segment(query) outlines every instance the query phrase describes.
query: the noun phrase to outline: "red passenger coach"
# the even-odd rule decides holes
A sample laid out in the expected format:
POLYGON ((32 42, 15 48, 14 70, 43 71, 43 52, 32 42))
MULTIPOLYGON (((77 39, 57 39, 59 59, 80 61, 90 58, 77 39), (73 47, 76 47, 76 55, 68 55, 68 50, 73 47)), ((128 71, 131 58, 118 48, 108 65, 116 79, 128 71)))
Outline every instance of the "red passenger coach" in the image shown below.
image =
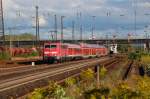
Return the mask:
POLYGON ((108 53, 108 51, 106 47, 105 46, 101 46, 97 44, 80 44, 82 45, 83 55, 83 56, 88 57, 94 57, 97 56, 95 57, 106 56, 108 53))
POLYGON ((108 52, 107 48, 106 48, 103 46, 101 46, 93 44, 76 44, 62 43, 58 42, 58 43, 49 42, 44 44, 43 55, 44 60, 47 60, 51 62, 57 61, 57 62, 65 60, 71 60, 75 59, 84 58, 95 57, 104 56, 108 54, 108 52))

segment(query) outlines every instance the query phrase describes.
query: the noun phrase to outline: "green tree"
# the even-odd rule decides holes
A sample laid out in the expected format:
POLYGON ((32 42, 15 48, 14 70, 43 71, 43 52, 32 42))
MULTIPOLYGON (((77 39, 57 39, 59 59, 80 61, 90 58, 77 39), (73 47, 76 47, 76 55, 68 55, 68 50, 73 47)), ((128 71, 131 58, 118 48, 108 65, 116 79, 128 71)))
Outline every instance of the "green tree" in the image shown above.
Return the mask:
POLYGON ((136 61, 141 61, 141 54, 140 53, 132 52, 130 54, 129 52, 128 58, 129 60, 136 61))

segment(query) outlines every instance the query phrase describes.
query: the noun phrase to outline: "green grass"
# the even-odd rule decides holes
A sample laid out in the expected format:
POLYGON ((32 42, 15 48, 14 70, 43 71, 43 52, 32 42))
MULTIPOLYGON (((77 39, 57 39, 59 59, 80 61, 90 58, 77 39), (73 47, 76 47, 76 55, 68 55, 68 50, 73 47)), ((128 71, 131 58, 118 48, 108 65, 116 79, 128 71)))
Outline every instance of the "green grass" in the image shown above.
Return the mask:
POLYGON ((10 58, 10 54, 7 52, 0 52, 0 60, 9 60, 10 58))
POLYGON ((142 56, 142 60, 141 58, 143 64, 150 64, 150 56, 148 55, 142 56))

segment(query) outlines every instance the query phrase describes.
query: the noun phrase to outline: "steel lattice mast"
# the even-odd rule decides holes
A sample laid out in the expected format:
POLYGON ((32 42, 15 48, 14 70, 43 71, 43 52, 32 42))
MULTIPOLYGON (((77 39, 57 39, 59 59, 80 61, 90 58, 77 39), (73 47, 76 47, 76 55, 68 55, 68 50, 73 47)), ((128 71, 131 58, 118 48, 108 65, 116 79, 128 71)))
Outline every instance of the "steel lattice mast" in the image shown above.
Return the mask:
POLYGON ((3 4, 2 0, 0 0, 0 41, 2 41, 4 46, 5 42, 5 38, 4 27, 4 22, 3 9, 3 4))

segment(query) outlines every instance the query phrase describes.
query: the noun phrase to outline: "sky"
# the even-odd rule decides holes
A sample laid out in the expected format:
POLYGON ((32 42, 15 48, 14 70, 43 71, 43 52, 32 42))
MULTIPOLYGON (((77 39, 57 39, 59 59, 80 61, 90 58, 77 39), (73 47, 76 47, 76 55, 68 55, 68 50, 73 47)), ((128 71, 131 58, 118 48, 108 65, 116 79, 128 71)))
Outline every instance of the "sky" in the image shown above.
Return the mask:
POLYGON ((150 25, 150 0, 3 0, 4 13, 5 25, 6 33, 13 34, 19 34, 27 32, 30 33, 35 34, 35 28, 33 28, 35 25, 35 6, 38 5, 39 7, 39 11, 40 31, 40 35, 41 39, 51 39, 51 35, 50 31, 54 31, 54 17, 55 13, 57 15, 58 33, 58 38, 60 38, 60 18, 61 16, 65 16, 63 21, 64 23, 64 38, 67 39, 71 39, 72 35, 72 21, 76 22, 75 23, 75 38, 79 40, 80 32, 80 27, 82 24, 83 30, 83 38, 85 39, 89 39, 92 37, 91 34, 92 26, 94 26, 94 37, 97 39, 105 39, 107 34, 110 39, 114 35, 118 38, 127 38, 127 34, 131 34, 133 38, 144 38, 146 33, 149 33, 150 28, 149 23, 150 25), (136 32, 135 29, 135 21, 136 23, 136 32), (92 16, 96 16, 94 20, 92 16), (80 18, 79 13, 81 13, 81 17, 80 18), (136 12, 136 19, 135 16, 135 10, 136 12))

